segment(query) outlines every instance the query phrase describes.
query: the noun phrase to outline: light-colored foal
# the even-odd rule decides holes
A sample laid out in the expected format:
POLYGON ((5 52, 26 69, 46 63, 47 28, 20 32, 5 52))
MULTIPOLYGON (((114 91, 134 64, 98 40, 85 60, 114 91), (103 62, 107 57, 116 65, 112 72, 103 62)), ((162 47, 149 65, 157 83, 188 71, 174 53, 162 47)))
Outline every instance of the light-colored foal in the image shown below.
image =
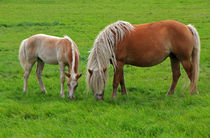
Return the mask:
POLYGON ((41 77, 44 66, 45 63, 55 65, 59 64, 60 71, 61 89, 60 93, 62 98, 64 98, 64 90, 65 74, 68 78, 68 84, 67 82, 68 88, 69 97, 70 99, 74 98, 74 93, 78 85, 78 80, 81 76, 81 74, 78 74, 79 60, 79 55, 80 57, 79 51, 76 45, 70 37, 66 36, 63 38, 51 36, 43 34, 39 34, 32 36, 22 41, 19 51, 19 56, 20 62, 24 70, 24 92, 28 91, 27 90, 27 83, 29 75, 34 64, 37 60, 37 67, 36 72, 39 84, 41 91, 45 93, 47 92, 45 88, 41 77), (68 66, 68 73, 65 73, 65 66, 68 66))

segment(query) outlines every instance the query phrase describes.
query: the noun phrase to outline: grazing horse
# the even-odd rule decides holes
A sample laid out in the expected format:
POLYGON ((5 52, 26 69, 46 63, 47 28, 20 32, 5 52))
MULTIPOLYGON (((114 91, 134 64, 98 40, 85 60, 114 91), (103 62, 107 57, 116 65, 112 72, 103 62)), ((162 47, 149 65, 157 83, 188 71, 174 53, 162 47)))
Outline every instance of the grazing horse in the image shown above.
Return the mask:
POLYGON ((76 45, 70 37, 66 36, 63 38, 51 36, 43 34, 38 34, 33 36, 32 36, 22 41, 19 51, 19 57, 22 68, 23 66, 24 72, 24 92, 28 91, 27 90, 27 81, 32 68, 35 62, 37 61, 37 67, 36 72, 40 88, 43 93, 46 93, 46 90, 42 81, 41 77, 44 66, 45 63, 50 64, 56 65, 59 64, 60 71, 61 89, 60 93, 62 98, 64 98, 64 90, 65 74, 68 78, 68 84, 67 82, 68 87, 69 99, 70 99, 74 98, 74 94, 75 90, 78 85, 78 80, 81 76, 81 74, 78 74, 79 60, 79 55, 80 57, 79 51, 76 45), (65 73, 65 66, 68 66, 68 73, 65 73))
POLYGON ((103 100, 105 83, 106 83, 108 75, 108 69, 111 63, 114 67, 113 92, 112 97, 115 98, 118 85, 120 82, 121 88, 121 94, 127 94, 124 81, 123 66, 126 64, 142 67, 147 67, 156 65, 164 61, 168 57, 170 57, 172 73, 172 83, 170 88, 167 94, 173 94, 178 80, 180 76, 180 63, 182 64, 191 82, 190 89, 190 94, 197 93, 197 89, 196 87, 198 79, 199 73, 200 42, 200 39, 197 30, 191 25, 185 25, 179 22, 171 20, 166 20, 157 22, 138 25, 131 25, 130 23, 123 21, 119 21, 108 26, 101 32, 100 32, 95 41, 93 47, 91 51, 88 59, 86 80, 88 88, 92 88, 95 98, 99 100, 103 100))

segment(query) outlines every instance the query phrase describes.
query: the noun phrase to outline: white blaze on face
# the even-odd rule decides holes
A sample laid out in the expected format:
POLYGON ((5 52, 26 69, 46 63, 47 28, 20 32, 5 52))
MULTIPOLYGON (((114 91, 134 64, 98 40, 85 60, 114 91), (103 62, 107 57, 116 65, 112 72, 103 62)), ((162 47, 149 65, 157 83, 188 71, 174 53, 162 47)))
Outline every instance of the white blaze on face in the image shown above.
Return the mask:
POLYGON ((76 85, 77 87, 76 74, 75 73, 71 75, 71 79, 69 91, 69 96, 74 96, 74 92, 76 85))
POLYGON ((75 88, 77 85, 77 81, 73 80, 70 82, 69 95, 70 96, 74 96, 74 92, 75 88))

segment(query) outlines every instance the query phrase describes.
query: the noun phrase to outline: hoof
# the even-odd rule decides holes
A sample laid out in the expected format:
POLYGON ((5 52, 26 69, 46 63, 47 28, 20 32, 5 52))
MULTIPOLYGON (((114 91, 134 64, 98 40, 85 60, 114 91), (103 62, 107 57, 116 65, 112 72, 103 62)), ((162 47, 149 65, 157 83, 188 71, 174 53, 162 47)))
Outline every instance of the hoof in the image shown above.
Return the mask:
POLYGON ((174 91, 168 91, 166 95, 168 95, 166 96, 170 95, 174 94, 174 91))
POLYGON ((25 89, 23 89, 23 93, 27 93, 27 90, 25 89))
POLYGON ((189 93, 192 95, 196 94, 200 94, 199 93, 198 91, 194 91, 189 93))
POLYGON ((41 92, 44 94, 46 94, 48 92, 45 90, 41 92))
POLYGON ((121 92, 121 95, 127 95, 127 92, 121 92))
POLYGON ((61 95, 61 98, 65 98, 65 95, 61 95))
POLYGON ((113 94, 112 99, 116 99, 117 97, 118 96, 114 95, 113 94))
POLYGON ((68 97, 70 100, 74 99, 74 96, 70 96, 68 97))

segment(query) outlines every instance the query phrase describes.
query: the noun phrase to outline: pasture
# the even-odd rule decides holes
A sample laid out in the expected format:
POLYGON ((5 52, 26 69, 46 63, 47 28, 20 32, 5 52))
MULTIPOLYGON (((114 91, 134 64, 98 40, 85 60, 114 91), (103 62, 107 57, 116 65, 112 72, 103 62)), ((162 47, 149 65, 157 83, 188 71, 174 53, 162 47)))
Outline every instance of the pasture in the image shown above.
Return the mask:
POLYGON ((19 1, 11 0, 0 0, 0 137, 210 137, 210 47, 210 9, 208 0, 179 0, 175 1, 165 0, 118 0, 114 1, 108 0, 77 0, 79 1, 57 0, 23 0, 19 1), (193 24, 199 32, 201 42, 200 71, 198 86, 199 95, 190 95, 187 75, 181 66, 181 75, 174 95, 166 96, 171 83, 171 71, 170 62, 168 58, 162 63, 156 66, 143 68, 131 66, 125 66, 124 71, 126 87, 128 92, 128 96, 122 96, 119 89, 116 100, 111 99, 112 91, 113 67, 110 67, 109 74, 109 83, 105 90, 105 97, 104 101, 96 101, 93 96, 92 91, 88 92, 86 88, 85 79, 87 59, 89 52, 98 33, 106 26, 111 23, 121 20, 127 21, 133 24, 140 24, 162 20, 171 19, 179 21, 185 24, 193 24), (20 65, 18 57, 18 52, 21 41, 29 36, 40 33, 62 37, 66 35, 70 36, 76 43, 80 51, 80 58, 79 73, 83 74, 79 81, 79 85, 76 91, 74 100, 67 99, 67 86, 65 82, 65 99, 60 98, 60 75, 58 66, 49 65, 45 65, 42 78, 48 93, 46 95, 42 94, 38 84, 34 66, 29 78, 28 85, 28 94, 23 93, 23 70, 20 65))

